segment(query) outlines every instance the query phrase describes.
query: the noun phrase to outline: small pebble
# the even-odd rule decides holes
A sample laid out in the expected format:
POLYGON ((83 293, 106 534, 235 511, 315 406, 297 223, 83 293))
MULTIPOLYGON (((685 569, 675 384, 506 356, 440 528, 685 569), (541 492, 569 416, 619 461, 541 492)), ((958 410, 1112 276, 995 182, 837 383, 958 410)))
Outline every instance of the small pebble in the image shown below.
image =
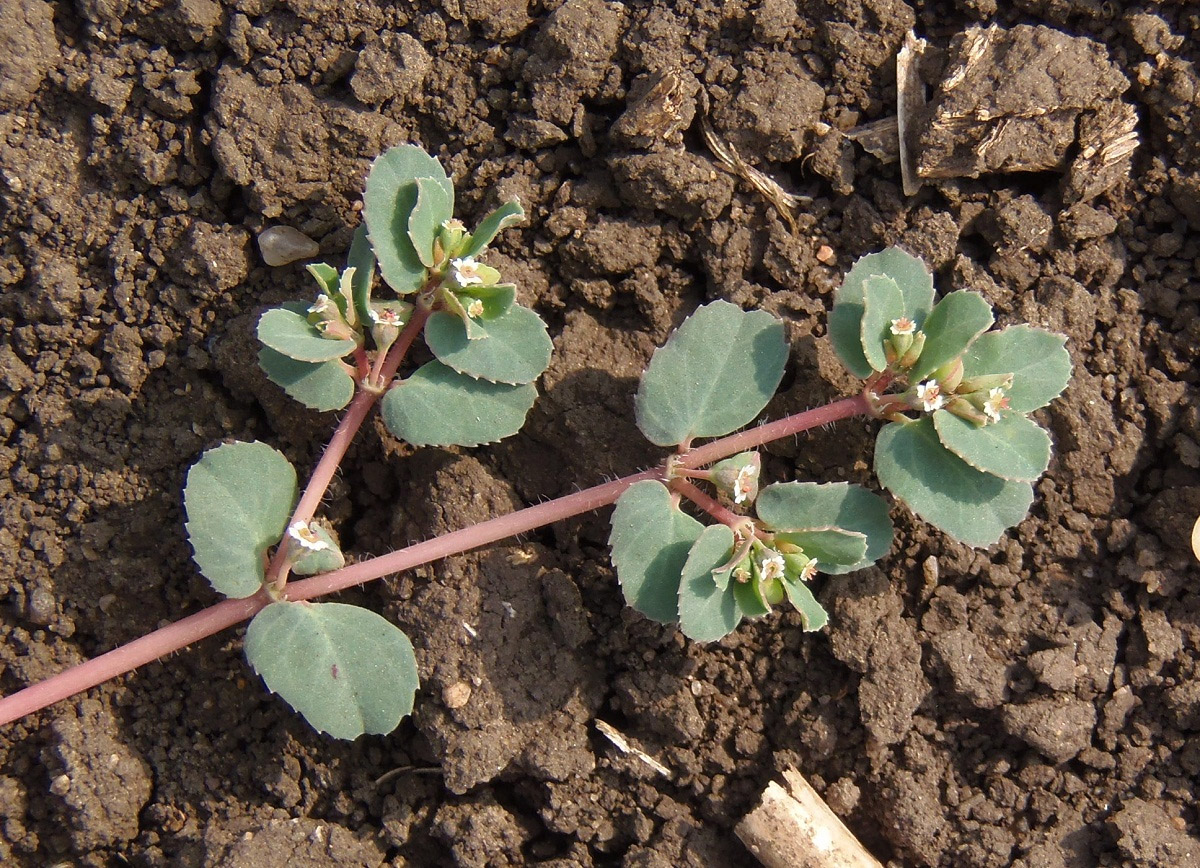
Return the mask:
POLYGON ((259 234, 258 241, 260 252, 264 261, 271 266, 281 266, 300 260, 317 256, 320 250, 319 245, 295 228, 288 226, 273 226, 259 234))
POLYGON ((821 245, 817 250, 815 255, 817 260, 824 264, 830 264, 835 258, 835 254, 832 248, 828 245, 821 245))
POLYGON ((465 682, 457 682, 447 686, 443 689, 442 696, 443 702, 448 709, 456 709, 465 705, 469 700, 472 693, 471 686, 465 682))

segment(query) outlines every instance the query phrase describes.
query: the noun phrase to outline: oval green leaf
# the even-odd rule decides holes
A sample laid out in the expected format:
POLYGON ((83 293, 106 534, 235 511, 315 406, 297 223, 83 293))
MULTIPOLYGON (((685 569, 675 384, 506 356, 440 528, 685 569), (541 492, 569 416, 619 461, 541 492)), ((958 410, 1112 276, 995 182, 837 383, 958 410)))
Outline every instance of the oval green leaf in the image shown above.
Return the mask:
POLYGON ((854 567, 864 561, 867 555, 867 537, 864 533, 846 530, 838 527, 821 527, 815 528, 776 533, 775 538, 777 542, 786 542, 799 546, 807 556, 817 561, 819 571, 829 573, 830 566, 854 567))
POLYGON ((525 216, 521 203, 514 199, 491 212, 479 225, 475 231, 470 237, 465 247, 459 255, 463 257, 473 257, 481 253, 500 231, 523 220, 525 216))
POLYGON ((520 384, 532 382, 549 366, 553 346, 544 322, 534 311, 519 305, 511 305, 506 313, 494 319, 472 319, 479 331, 479 337, 469 338, 462 318, 444 310, 432 314, 425 327, 425 338, 430 349, 442 363, 462 374, 499 383, 520 384))
POLYGON ((828 624, 828 614, 816 599, 807 585, 801 582, 795 582, 784 580, 783 584, 784 590, 789 600, 797 610, 801 616, 804 632, 818 631, 828 624))
POLYGON ((269 688, 305 717, 312 727, 339 739, 354 739, 363 734, 388 734, 412 709, 419 680, 413 645, 401 630, 381 616, 361 607, 337 603, 278 602, 269 604, 253 618, 246 631, 244 648, 247 660, 269 688))
POLYGON ((705 526, 678 508, 667 488, 656 480, 643 480, 629 487, 617 501, 612 517, 612 528, 609 539, 613 561, 627 604, 645 616, 661 623, 672 623, 678 621, 681 574, 691 548, 701 536, 705 526))
POLYGON ((307 306, 295 302, 265 311, 258 322, 257 336, 266 347, 298 361, 307 362, 322 362, 341 358, 353 352, 357 346, 354 341, 326 338, 307 318, 307 306))
POLYGON ((887 503, 877 495, 860 486, 847 483, 788 482, 769 485, 761 491, 756 502, 756 515, 774 530, 787 532, 830 527, 863 534, 866 539, 866 550, 861 560, 847 565, 830 562, 819 564, 820 571, 829 574, 842 574, 866 567, 887 553, 893 542, 894 534, 887 503))
POLYGON ((865 356, 874 371, 884 371, 888 366, 885 344, 891 336, 891 322, 904 316, 904 297, 896 282, 892 278, 882 275, 871 275, 863 282, 864 300, 864 312, 861 325, 861 341, 865 356))
POLYGON ((359 323, 368 324, 372 322, 370 311, 371 296, 376 266, 376 258, 369 241, 365 224, 361 224, 355 229, 347 259, 347 268, 355 268, 351 283, 353 300, 359 323))
POLYGON ((910 382, 915 384, 925 378, 943 365, 961 356, 975 340, 991 327, 994 319, 991 307, 979 293, 964 290, 951 293, 941 299, 929 314, 921 328, 927 338, 920 356, 908 375, 910 382))
POLYGON ((1072 367, 1069 354, 1065 348, 1065 336, 1027 325, 1017 325, 979 336, 964 356, 964 376, 968 378, 991 374, 1013 373, 1013 386, 1008 391, 1010 410, 1019 413, 1027 413, 1044 406, 1063 392, 1071 377, 1072 367))
POLYGON ((338 360, 315 363, 298 361, 265 346, 258 353, 258 363, 270 380, 283 388, 288 395, 311 409, 322 411, 336 410, 345 407, 353 397, 355 389, 355 381, 338 360))
POLYGON ((537 395, 534 386, 499 384, 473 378, 455 371, 437 361, 426 364, 386 393, 381 403, 382 417, 389 431, 397 437, 417 446, 475 446, 496 441, 516 433, 521 427, 537 395))
POLYGON ((771 612, 771 607, 763 596, 761 582, 752 577, 747 581, 740 581, 733 578, 729 583, 729 587, 743 617, 752 618, 763 617, 771 612))
POLYGON ((313 550, 304 550, 291 566, 291 572, 296 575, 303 576, 311 576, 340 569, 345 566, 345 558, 332 534, 325 528, 317 524, 311 524, 310 528, 320 542, 325 543, 325 548, 313 550))
POLYGON ((846 275, 841 286, 836 292, 828 324, 829 337, 839 358, 851 373, 864 380, 874 372, 863 351, 861 322, 864 314, 864 281, 872 275, 886 275, 895 281, 905 298, 905 312, 919 327, 932 307, 934 294, 932 276, 922 260, 894 246, 878 253, 869 254, 860 258, 846 275))
POLYGON ((999 421, 980 426, 940 409, 932 415, 935 429, 942 445, 976 469, 1004 479, 1033 482, 1047 469, 1051 455, 1051 441, 1047 432, 1023 414, 1010 412, 1003 413, 999 421))
POLYGON ((426 277, 426 269, 408 233, 409 221, 417 202, 418 195, 417 178, 432 178, 452 190, 452 186, 439 162, 415 145, 402 145, 389 150, 374 161, 366 184, 363 213, 368 230, 368 236, 384 280, 399 294, 407 294, 420 289, 426 277))
POLYGON ((417 202, 410 215, 408 226, 408 234, 421 261, 427 267, 432 267, 437 264, 434 254, 434 243, 440 232, 443 223, 453 217, 454 192, 452 186, 436 178, 427 177, 415 179, 418 190, 417 202))
POLYGON ((637 424, 650 441, 660 446, 673 446, 697 437, 719 437, 753 421, 773 395, 781 381, 788 354, 783 324, 766 311, 747 312, 728 302, 717 301, 701 307, 673 333, 667 343, 655 352, 641 380, 635 403, 637 424))
POLYGON ((973 468, 941 445, 930 416, 914 422, 888 424, 879 432, 875 452, 875 471, 882 484, 923 519, 935 525, 957 540, 972 546, 988 546, 998 541, 1005 531, 1024 519, 1033 500, 1032 486, 1027 482, 1005 480, 973 468))
POLYGON ((688 638, 702 642, 715 641, 732 632, 740 623, 742 616, 727 575, 720 585, 714 577, 714 570, 726 564, 732 554, 734 539, 732 531, 725 525, 714 525, 705 528, 690 550, 683 568, 679 587, 678 610, 680 629, 688 638))
POLYGON ((297 494, 297 480, 294 468, 282 454, 263 443, 235 442, 221 445, 204 453, 188 472, 184 493, 187 533, 197 567, 217 592, 233 598, 244 598, 257 593, 265 577, 265 557, 269 548, 280 541, 285 529, 297 494))

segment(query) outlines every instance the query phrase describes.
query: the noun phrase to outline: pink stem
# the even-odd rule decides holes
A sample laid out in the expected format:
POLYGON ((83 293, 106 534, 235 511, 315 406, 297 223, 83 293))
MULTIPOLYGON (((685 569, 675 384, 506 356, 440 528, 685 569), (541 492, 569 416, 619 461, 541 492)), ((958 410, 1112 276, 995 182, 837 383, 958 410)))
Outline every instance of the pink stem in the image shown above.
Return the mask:
POLYGON ((684 479, 677 477, 668 482, 669 487, 678 492, 701 508, 705 512, 732 529, 747 522, 747 517, 734 513, 698 487, 684 479))
MULTIPOLYGON (((665 465, 512 513, 329 573, 293 583, 287 589, 288 600, 308 600, 503 539, 613 503, 629 487, 638 481, 663 478, 665 465)), ((238 600, 226 600, 8 696, 0 700, 0 726, 136 668, 247 619, 272 601, 264 590, 251 597, 238 600)), ((691 451, 676 461, 691 467, 709 463, 781 437, 790 436, 816 426, 871 412, 866 398, 857 396, 714 441, 691 451)))

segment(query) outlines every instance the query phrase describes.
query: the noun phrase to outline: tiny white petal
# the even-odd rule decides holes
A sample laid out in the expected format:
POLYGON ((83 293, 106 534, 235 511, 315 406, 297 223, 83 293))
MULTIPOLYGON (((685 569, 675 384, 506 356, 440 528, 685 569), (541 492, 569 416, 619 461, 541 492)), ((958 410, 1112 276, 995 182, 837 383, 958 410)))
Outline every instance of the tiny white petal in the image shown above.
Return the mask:
POLYGON ((802 581, 810 581, 815 575, 818 569, 818 564, 817 559, 814 558, 805 565, 800 572, 798 578, 802 581))
POLYGON ((917 397, 920 402, 923 409, 927 412, 932 412, 941 408, 945 403, 945 399, 941 392, 939 384, 935 381, 927 381, 916 386, 917 397))
POLYGON ((459 286, 482 284, 483 279, 478 272, 479 264, 471 257, 450 260, 454 272, 453 277, 459 286))
POLYGON ((760 570, 761 578, 765 581, 781 579, 784 575, 785 563, 782 555, 777 554, 773 554, 763 558, 760 564, 760 570))
POLYGON ((309 526, 306 522, 296 522, 288 528, 288 535, 299 543, 301 547, 310 551, 322 551, 330 548, 329 543, 319 537, 309 526))
POLYGON ((914 321, 906 317, 891 320, 891 325, 890 330, 893 335, 912 335, 915 330, 915 325, 914 321))

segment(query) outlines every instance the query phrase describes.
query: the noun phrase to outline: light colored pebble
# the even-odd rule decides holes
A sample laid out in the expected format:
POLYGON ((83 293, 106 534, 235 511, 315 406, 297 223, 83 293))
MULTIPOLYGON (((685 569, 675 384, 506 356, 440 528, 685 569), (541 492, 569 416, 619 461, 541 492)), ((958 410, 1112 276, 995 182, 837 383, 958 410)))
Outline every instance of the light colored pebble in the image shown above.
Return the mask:
POLYGON ((271 266, 281 266, 300 260, 314 257, 319 254, 320 249, 318 244, 295 228, 288 226, 273 226, 259 234, 258 241, 260 252, 264 261, 271 266))

